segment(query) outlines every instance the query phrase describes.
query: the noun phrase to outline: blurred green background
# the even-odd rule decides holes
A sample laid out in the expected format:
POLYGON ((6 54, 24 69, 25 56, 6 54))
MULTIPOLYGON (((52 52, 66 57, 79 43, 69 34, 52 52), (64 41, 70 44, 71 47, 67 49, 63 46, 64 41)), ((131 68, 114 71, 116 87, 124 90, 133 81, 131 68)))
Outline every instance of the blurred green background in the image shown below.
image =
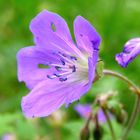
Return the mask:
MULTIPOLYGON (((85 18, 90 21, 100 34, 102 38, 102 41, 100 53, 100 57, 104 60, 106 68, 118 71, 127 76, 140 86, 140 58, 135 59, 129 66, 127 69, 121 68, 116 62, 114 58, 116 53, 120 52, 125 42, 131 38, 136 37, 140 37, 140 0, 69 0, 7 0, 9 1, 0 0, 0 139, 7 134, 11 135, 9 140, 78 140, 79 133, 84 123, 84 119, 80 118, 73 109, 73 104, 67 109, 63 108, 49 117, 40 119, 26 119, 21 112, 20 103, 21 98, 29 92, 23 83, 19 83, 17 79, 16 52, 21 48, 33 44, 33 36, 29 30, 29 26, 31 19, 44 9, 46 9, 59 14, 66 20, 70 28, 71 32, 73 32, 73 20, 77 15, 81 15, 85 18)), ((95 96, 95 95, 106 92, 110 90, 114 90, 119 92, 118 99, 123 103, 130 116, 134 100, 134 96, 127 88, 125 84, 117 79, 108 77, 105 77, 93 85, 93 87, 89 93, 81 99, 81 103, 91 102, 95 96)), ((129 140, 135 140, 140 138, 140 120, 139 118, 134 128, 129 137, 129 140)), ((115 125, 115 131, 119 133, 120 126, 115 125)), ((107 136, 106 140, 111 139, 107 130, 105 132, 107 136)))

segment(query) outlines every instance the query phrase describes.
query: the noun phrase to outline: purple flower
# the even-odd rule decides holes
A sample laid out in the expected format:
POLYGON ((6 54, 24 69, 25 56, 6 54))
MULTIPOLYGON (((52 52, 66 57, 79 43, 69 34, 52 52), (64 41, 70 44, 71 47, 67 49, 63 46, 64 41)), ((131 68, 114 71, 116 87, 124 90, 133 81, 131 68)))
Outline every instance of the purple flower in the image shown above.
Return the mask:
POLYGON ((122 53, 116 55, 116 60, 119 64, 120 65, 123 67, 127 67, 128 64, 132 61, 133 61, 133 60, 136 56, 140 54, 140 38, 136 38, 129 40, 125 45, 123 51, 124 52, 120 52, 122 53))
MULTIPOLYGON (((88 118, 91 113, 92 113, 92 109, 90 105, 88 104, 78 104, 75 106, 75 110, 79 113, 80 116, 84 118, 88 118)), ((99 109, 97 114, 99 122, 102 123, 106 122, 106 118, 102 110, 103 109, 99 109)))
POLYGON ((26 117, 42 117, 47 116, 59 108, 64 104, 67 106, 74 101, 77 100, 90 89, 95 75, 96 64, 98 59, 98 52, 101 39, 99 35, 96 31, 90 24, 87 20, 80 16, 77 16, 74 22, 74 32, 76 43, 73 41, 69 31, 69 29, 64 19, 58 15, 54 13, 44 10, 39 14, 32 20, 30 25, 30 29, 34 36, 34 46, 24 48, 19 51, 17 55, 18 69, 18 77, 19 81, 25 82, 27 87, 31 90, 27 96, 23 97, 21 105, 24 113, 26 117))
POLYGON ((83 104, 77 104, 74 109, 78 112, 80 116, 84 118, 88 118, 92 111, 91 106, 88 104, 81 105, 83 104))
MULTIPOLYGON (((100 110, 99 108, 98 113, 99 114, 97 114, 99 122, 103 123, 106 122, 106 118, 101 108, 100 110)), ((109 116, 112 117, 112 116, 109 112, 109 116)))
POLYGON ((16 138, 14 134, 6 133, 8 134, 3 135, 2 140, 16 140, 16 138))

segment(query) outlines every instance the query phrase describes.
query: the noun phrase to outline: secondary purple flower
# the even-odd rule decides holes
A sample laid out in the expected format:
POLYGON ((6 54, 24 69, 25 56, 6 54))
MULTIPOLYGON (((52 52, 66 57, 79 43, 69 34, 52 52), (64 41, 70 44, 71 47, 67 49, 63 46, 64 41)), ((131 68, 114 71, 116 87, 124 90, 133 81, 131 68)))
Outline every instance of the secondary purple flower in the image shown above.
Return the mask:
POLYGON ((88 118, 92 111, 91 106, 88 104, 81 105, 83 104, 77 104, 74 109, 78 112, 80 116, 84 118, 88 118))
MULTIPOLYGON (((75 109, 79 114, 81 117, 88 118, 91 113, 92 113, 92 109, 90 105, 88 104, 77 104, 75 107, 75 109)), ((102 123, 106 122, 106 118, 102 110, 100 109, 99 109, 97 114, 99 122, 102 123)))
POLYGON ((2 136, 2 140, 16 140, 16 138, 14 134, 6 133, 8 134, 6 134, 2 136))
POLYGON ((31 90, 27 96, 23 97, 21 105, 24 113, 26 117, 42 117, 47 116, 59 108, 64 104, 67 106, 74 101, 77 100, 90 89, 95 75, 96 64, 98 59, 98 52, 101 39, 99 35, 96 31, 90 24, 90 23, 81 16, 77 16, 74 22, 74 32, 76 43, 73 41, 69 31, 69 29, 64 19, 58 15, 54 13, 44 10, 32 20, 30 25, 30 29, 34 36, 34 40, 35 44, 34 46, 24 48, 19 51, 17 55, 18 69, 18 77, 19 81, 24 81, 29 89, 31 90))
POLYGON ((122 53, 116 55, 116 60, 119 64, 120 65, 123 67, 127 67, 128 64, 132 61, 133 61, 133 60, 136 56, 140 54, 140 38, 136 38, 129 40, 125 45, 123 51, 124 52, 120 52, 122 53))

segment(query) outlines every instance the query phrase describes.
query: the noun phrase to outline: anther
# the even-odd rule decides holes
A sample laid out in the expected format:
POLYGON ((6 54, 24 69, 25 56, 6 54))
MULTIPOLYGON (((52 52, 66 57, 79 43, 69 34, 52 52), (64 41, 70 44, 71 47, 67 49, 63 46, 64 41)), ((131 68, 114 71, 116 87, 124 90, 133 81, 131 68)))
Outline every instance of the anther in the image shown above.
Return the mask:
POLYGON ((70 56, 70 59, 75 60, 76 60, 78 59, 74 56, 70 56))
POLYGON ((60 59, 62 63, 62 65, 65 65, 65 61, 62 59, 60 59))
POLYGON ((67 57, 67 55, 63 53, 59 52, 58 52, 61 56, 66 57, 67 57))
POLYGON ((76 72, 76 68, 74 64, 72 67, 72 72, 76 72))
POLYGON ((53 76, 60 77, 60 75, 55 73, 56 74, 52 74, 55 75, 53 76))
POLYGON ((49 75, 47 75, 47 78, 51 79, 55 78, 49 75))
POLYGON ((57 71, 61 71, 62 70, 60 66, 55 66, 55 68, 57 71))
POLYGON ((59 78, 59 82, 60 80, 62 82, 67 80, 67 78, 59 78))

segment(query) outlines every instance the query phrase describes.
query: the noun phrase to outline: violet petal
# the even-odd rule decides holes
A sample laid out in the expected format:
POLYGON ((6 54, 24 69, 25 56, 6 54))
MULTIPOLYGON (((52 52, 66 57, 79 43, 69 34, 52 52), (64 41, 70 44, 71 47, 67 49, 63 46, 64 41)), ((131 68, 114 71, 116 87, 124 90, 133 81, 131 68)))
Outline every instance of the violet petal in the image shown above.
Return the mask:
POLYGON ((58 63, 59 61, 52 55, 46 51, 42 48, 43 49, 36 47, 27 47, 22 49, 18 52, 17 57, 18 73, 18 77, 19 81, 24 81, 29 89, 31 89, 40 82, 46 79, 48 74, 54 70, 52 68, 50 69, 45 68, 43 69, 38 66, 40 64, 46 65, 51 62, 53 62, 58 63))
POLYGON ((97 50, 99 49, 99 47, 101 40, 100 36, 95 29, 87 20, 80 16, 77 16, 74 22, 74 32, 77 44, 80 49, 85 51, 89 53, 87 54, 91 54, 94 49, 97 50))
POLYGON ((140 38, 135 38, 130 40, 125 44, 123 52, 120 53, 116 55, 116 58, 115 58, 119 65, 121 65, 123 67, 127 67, 129 63, 133 61, 136 56, 140 54, 140 38))
POLYGON ((66 101, 67 96, 70 94, 76 92, 74 93, 78 95, 75 97, 78 97, 79 98, 83 91, 83 89, 82 91, 83 85, 80 86, 79 83, 74 85, 69 84, 71 83, 65 82, 63 85, 61 82, 50 80, 49 79, 39 83, 27 96, 23 97, 22 102, 22 109, 26 117, 30 117, 28 118, 35 117, 42 117, 50 115, 53 112, 62 106, 66 101))

